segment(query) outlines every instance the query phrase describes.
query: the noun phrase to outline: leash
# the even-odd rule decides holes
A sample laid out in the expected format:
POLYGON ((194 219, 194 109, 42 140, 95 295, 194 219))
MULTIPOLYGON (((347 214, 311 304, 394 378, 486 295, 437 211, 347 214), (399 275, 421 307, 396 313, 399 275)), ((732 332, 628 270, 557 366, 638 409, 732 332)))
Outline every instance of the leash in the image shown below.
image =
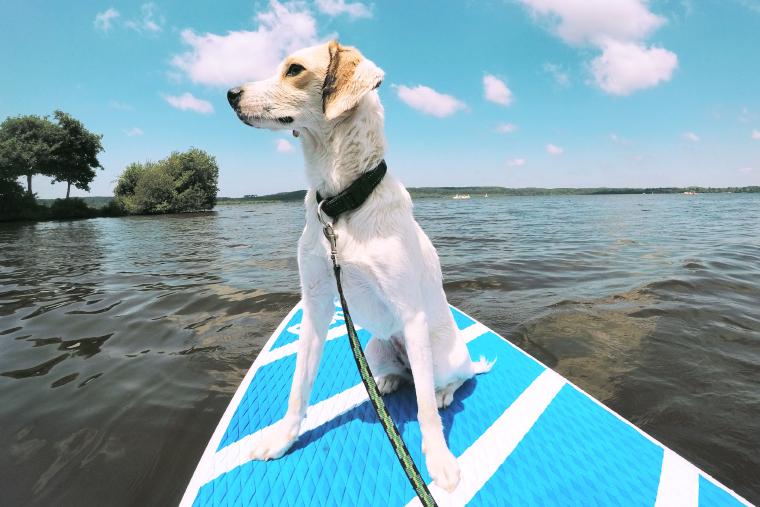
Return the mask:
POLYGON ((333 224, 322 215, 327 215, 336 220, 341 213, 358 208, 382 179, 387 169, 385 162, 381 161, 376 168, 364 174, 344 191, 332 198, 324 199, 317 193, 318 206, 317 214, 325 236, 330 244, 331 251, 330 255, 351 349, 363 383, 380 422, 407 477, 417 496, 424 507, 438 507, 414 462, 387 409, 377 386, 355 330, 341 284, 341 268, 337 256, 337 236, 334 231, 333 224))

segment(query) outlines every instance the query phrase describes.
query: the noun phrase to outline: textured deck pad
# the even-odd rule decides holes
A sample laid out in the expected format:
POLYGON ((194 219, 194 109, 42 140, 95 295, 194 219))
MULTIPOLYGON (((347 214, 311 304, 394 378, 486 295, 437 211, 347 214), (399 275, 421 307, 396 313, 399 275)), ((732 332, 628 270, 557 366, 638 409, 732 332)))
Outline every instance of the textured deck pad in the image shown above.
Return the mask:
MULTIPOLYGON (((430 485, 439 505, 657 505, 712 506, 749 505, 742 499, 513 345, 456 309, 451 309, 473 358, 498 359, 492 371, 468 381, 457 391, 453 404, 441 412, 448 445, 460 463, 462 478, 458 488, 451 494, 430 485)), ((298 304, 283 321, 252 366, 232 400, 205 451, 181 502, 185 506, 336 505, 379 506, 417 504, 416 498, 396 458, 364 390, 351 353, 340 308, 336 310, 299 439, 282 458, 265 463, 248 459, 250 446, 263 430, 284 416, 294 370, 302 312, 298 304)), ((421 438, 413 389, 407 385, 384 399, 425 481, 431 482, 421 450, 421 438)), ((366 331, 358 330, 363 346, 371 338, 366 331)))

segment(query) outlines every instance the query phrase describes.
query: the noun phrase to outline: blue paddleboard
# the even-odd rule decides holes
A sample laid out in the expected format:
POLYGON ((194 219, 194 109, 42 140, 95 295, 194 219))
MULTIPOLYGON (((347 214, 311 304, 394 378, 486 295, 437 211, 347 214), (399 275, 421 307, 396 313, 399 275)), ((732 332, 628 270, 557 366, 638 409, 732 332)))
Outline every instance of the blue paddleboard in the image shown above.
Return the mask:
MULTIPOLYGON (((751 505, 711 477, 482 324, 452 306, 451 310, 473 358, 498 359, 492 370, 467 382, 457 391, 453 405, 441 411, 446 438, 461 467, 461 482, 452 494, 433 486, 420 449, 421 441, 414 393, 410 385, 383 398, 414 460, 440 506, 459 505, 731 506, 751 505)), ((366 394, 351 353, 340 307, 336 307, 306 417, 298 440, 282 458, 267 462, 251 461, 247 450, 259 431, 278 421, 285 413, 294 369, 302 312, 300 303, 288 314, 261 351, 233 397, 206 448, 181 501, 181 506, 344 505, 374 506, 419 505, 366 394)), ((356 328, 364 347, 370 339, 369 332, 356 328)))

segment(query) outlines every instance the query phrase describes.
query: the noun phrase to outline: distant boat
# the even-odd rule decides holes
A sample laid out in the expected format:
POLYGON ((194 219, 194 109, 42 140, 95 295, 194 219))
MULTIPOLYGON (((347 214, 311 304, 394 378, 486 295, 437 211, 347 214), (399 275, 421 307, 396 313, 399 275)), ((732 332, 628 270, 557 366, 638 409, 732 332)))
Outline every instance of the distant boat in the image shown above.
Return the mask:
POLYGON ((487 192, 484 196, 486 199, 488 196, 487 192))
POLYGON ((453 199, 461 200, 462 199, 469 199, 472 197, 468 194, 455 194, 453 197, 453 199))
POLYGON ((691 191, 687 191, 683 192, 683 195, 697 195, 697 192, 691 191))

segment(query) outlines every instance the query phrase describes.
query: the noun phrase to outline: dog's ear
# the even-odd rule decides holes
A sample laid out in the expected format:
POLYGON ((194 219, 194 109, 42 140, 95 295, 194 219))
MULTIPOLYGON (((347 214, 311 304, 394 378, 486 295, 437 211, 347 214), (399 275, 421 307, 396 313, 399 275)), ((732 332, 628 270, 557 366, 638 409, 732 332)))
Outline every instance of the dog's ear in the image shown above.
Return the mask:
POLYGON ((369 60, 363 57, 359 51, 352 47, 340 46, 337 41, 333 40, 328 43, 330 61, 325 78, 322 94, 322 105, 324 114, 328 120, 332 120, 356 106, 361 98, 368 92, 378 87, 383 80, 384 72, 369 60))

